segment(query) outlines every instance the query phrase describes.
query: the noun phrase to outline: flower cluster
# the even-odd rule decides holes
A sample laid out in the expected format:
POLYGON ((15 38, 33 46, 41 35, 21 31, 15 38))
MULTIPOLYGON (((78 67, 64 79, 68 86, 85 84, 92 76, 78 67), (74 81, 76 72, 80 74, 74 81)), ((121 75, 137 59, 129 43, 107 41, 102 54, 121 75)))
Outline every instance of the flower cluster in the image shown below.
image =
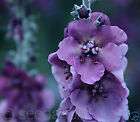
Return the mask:
POLYGON ((34 23, 33 15, 29 15, 28 11, 26 9, 28 2, 30 3, 30 0, 28 1, 14 0, 16 1, 7 1, 9 8, 10 12, 12 15, 12 17, 8 26, 8 31, 7 36, 15 42, 15 45, 16 49, 14 50, 10 50, 9 53, 8 57, 6 57, 6 62, 2 71, 0 74, 0 96, 4 99, 1 99, 0 104, 0 122, 47 122, 49 121, 49 117, 48 115, 49 111, 53 106, 54 101, 52 92, 48 90, 45 88, 46 84, 46 77, 45 77, 41 74, 34 68, 30 67, 36 60, 36 54, 34 50, 35 47, 36 49, 36 40, 35 33, 37 29, 37 26, 35 22, 34 23))
POLYGON ((73 21, 69 23, 65 30, 64 35, 65 38, 59 43, 59 48, 56 52, 49 55, 49 62, 52 66, 52 72, 55 78, 59 85, 60 93, 63 100, 58 111, 57 122, 122 122, 128 120, 129 114, 128 106, 128 102, 127 98, 129 94, 129 91, 125 83, 123 74, 125 69, 127 65, 127 60, 125 56, 127 52, 128 48, 127 43, 127 36, 125 32, 116 26, 111 26, 111 23, 107 15, 99 12, 86 12, 87 8, 86 5, 84 10, 82 5, 81 7, 77 7, 78 9, 76 12, 79 16, 73 21), (84 15, 81 18, 80 15, 84 15))
POLYGON ((52 107, 53 103, 53 97, 52 93, 48 90, 45 90, 44 87, 46 83, 46 79, 43 75, 39 74, 33 75, 35 76, 30 76, 24 71, 18 68, 13 64, 9 62, 7 62, 1 74, 0 79, 0 95, 4 97, 4 100, 1 101, 0 108, 0 116, 1 114, 0 121, 3 122, 9 121, 12 122, 37 122, 45 122, 49 119, 46 116, 46 112, 52 107))

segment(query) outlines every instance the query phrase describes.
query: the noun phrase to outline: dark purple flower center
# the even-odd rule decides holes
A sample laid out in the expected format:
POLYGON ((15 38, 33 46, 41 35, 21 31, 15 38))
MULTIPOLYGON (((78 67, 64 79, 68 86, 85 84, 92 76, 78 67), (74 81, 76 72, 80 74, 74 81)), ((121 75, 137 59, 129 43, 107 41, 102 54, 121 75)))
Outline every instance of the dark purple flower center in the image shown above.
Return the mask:
POLYGON ((95 58, 98 54, 100 48, 98 46, 95 42, 94 40, 89 40, 91 41, 87 41, 82 44, 81 49, 81 54, 80 58, 81 62, 84 62, 85 58, 88 58, 86 57, 91 58, 95 58))
POLYGON ((4 119, 8 121, 12 119, 13 115, 12 116, 12 111, 7 111, 4 115, 4 119))
POLYGON ((81 90, 87 90, 89 95, 91 96, 91 99, 93 99, 93 98, 97 100, 98 100, 99 97, 106 98, 107 98, 107 93, 104 87, 103 82, 104 81, 100 81, 96 82, 94 85, 90 85, 88 84, 82 83, 80 87, 81 90))

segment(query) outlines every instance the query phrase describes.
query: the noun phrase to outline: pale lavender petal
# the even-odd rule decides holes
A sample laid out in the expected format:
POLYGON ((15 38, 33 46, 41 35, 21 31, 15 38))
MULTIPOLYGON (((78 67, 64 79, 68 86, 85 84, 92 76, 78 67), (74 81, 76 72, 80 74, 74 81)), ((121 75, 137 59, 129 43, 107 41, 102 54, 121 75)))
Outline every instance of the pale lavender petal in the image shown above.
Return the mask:
POLYGON ((114 43, 118 45, 125 43, 127 40, 127 36, 125 32, 118 27, 116 26, 111 26, 105 25, 101 27, 100 27, 96 33, 95 37, 97 41, 98 41, 104 45, 108 44, 110 42, 114 43))
POLYGON ((56 52, 51 54, 50 53, 48 60, 52 65, 52 73, 54 76, 57 82, 64 86, 65 86, 71 82, 71 78, 67 79, 66 80, 67 74, 65 73, 66 71, 65 67, 66 68, 70 68, 70 67, 66 62, 59 59, 56 52))
POLYGON ((84 63, 82 63, 78 60, 76 61, 74 66, 77 73, 81 75, 81 77, 82 81, 88 84, 93 84, 97 81, 100 80, 100 79, 104 74, 105 69, 103 65, 101 63, 97 62, 95 63, 90 60, 87 59, 84 63))
POLYGON ((76 58, 76 57, 80 55, 80 51, 81 52, 79 43, 75 40, 74 39, 73 37, 69 37, 65 38, 62 42, 60 42, 58 51, 57 52, 58 57, 62 60, 65 60, 68 64, 73 65, 76 58))
POLYGON ((88 39, 92 37, 96 34, 97 29, 96 24, 91 20, 93 19, 80 19, 82 20, 78 20, 71 22, 68 26, 68 30, 67 35, 74 37, 74 39, 75 39, 80 42, 86 41, 88 39))
POLYGON ((87 108, 88 106, 89 101, 90 103, 89 99, 90 99, 88 94, 86 90, 85 91, 81 91, 79 88, 78 90, 76 90, 73 92, 72 93, 70 97, 71 99, 72 104, 76 106, 76 112, 78 115, 79 116, 82 118, 86 119, 90 119, 88 120, 92 119, 92 118, 89 113, 87 108))
POLYGON ((108 44, 103 48, 99 51, 99 58, 100 62, 102 62, 108 71, 112 71, 120 69, 122 65, 124 56, 123 55, 121 49, 120 51, 120 47, 113 43, 110 43, 108 44))
POLYGON ((120 69, 119 70, 115 70, 111 72, 122 82, 124 82, 124 72, 126 68, 128 63, 127 58, 123 58, 122 63, 122 65, 120 69))
POLYGON ((110 29, 111 32, 110 33, 112 37, 112 42, 116 44, 121 44, 127 41, 127 35, 123 30, 116 26, 111 26, 110 29))
POLYGON ((75 108, 72 104, 69 98, 65 99, 61 102, 59 109, 58 108, 57 118, 56 122, 72 122, 73 116, 74 118, 75 108))

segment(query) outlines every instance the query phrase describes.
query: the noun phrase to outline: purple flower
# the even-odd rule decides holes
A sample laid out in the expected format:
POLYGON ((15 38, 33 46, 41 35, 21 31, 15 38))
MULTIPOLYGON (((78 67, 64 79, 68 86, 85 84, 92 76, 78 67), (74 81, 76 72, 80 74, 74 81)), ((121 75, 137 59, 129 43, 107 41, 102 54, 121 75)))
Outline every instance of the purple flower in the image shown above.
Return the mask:
MULTIPOLYGON (((116 79, 114 75, 110 73, 105 73, 101 80, 92 85, 84 83, 80 78, 80 75, 77 75, 73 83, 73 87, 71 89, 71 94, 67 98, 63 100, 60 106, 58 113, 58 122, 61 122, 60 119, 66 119, 68 120, 63 122, 72 122, 72 119, 75 119, 75 115, 77 115, 82 122, 117 122, 122 121, 122 117, 124 120, 128 120, 128 113, 129 115, 128 107, 128 103, 127 99, 129 92, 125 84, 123 84, 117 79, 116 79)), ((78 119, 77 116, 76 119, 78 119)))
POLYGON ((24 71, 16 67, 11 63, 7 63, 3 70, 3 71, 0 77, 0 93, 5 99, 0 106, 2 108, 0 111, 1 112, 0 114, 4 116, 0 118, 1 119, 0 122, 4 122, 5 119, 7 119, 14 122, 24 122, 22 121, 31 122, 44 122, 47 120, 45 112, 49 112, 47 111, 52 108, 54 102, 52 93, 48 90, 44 89, 44 86, 46 82, 46 78, 43 75, 39 74, 34 75, 36 76, 31 76, 29 75, 24 71), (43 117, 44 115, 44 119, 43 117))
POLYGON ((105 70, 107 70, 113 73, 121 70, 124 64, 127 63, 125 56, 125 53, 126 55, 128 48, 126 43, 125 45, 126 39, 127 41, 127 36, 125 32, 116 26, 110 26, 110 22, 108 17, 102 13, 96 12, 95 12, 90 15, 90 18, 86 19, 83 19, 72 21, 65 30, 65 37, 62 42, 60 42, 58 51, 57 52, 58 57, 62 60, 66 61, 68 64, 73 66, 77 73, 81 75, 81 78, 83 82, 90 84, 92 84, 99 80, 104 74, 105 70))
MULTIPOLYGON (((122 79, 117 79, 113 74, 106 71, 101 79, 93 84, 86 84, 82 79, 81 81, 81 76, 76 73, 78 72, 75 72, 73 67, 66 63, 66 62, 59 59, 56 53, 54 53, 49 56, 49 61, 52 65, 52 71, 55 78, 58 82, 60 90, 61 96, 63 100, 58 111, 58 115, 57 122, 72 122, 75 120, 77 121, 75 122, 79 122, 79 118, 82 122, 100 122, 98 121, 107 122, 117 122, 122 121, 121 118, 125 118, 123 119, 127 121, 129 112, 128 111, 128 103, 127 99, 129 92, 127 88, 125 83, 123 81, 119 81, 122 79), (67 76, 70 76, 68 80, 67 76), (68 67, 70 68, 66 68, 66 66, 68 67)), ((123 75, 122 78, 123 80, 123 75)))

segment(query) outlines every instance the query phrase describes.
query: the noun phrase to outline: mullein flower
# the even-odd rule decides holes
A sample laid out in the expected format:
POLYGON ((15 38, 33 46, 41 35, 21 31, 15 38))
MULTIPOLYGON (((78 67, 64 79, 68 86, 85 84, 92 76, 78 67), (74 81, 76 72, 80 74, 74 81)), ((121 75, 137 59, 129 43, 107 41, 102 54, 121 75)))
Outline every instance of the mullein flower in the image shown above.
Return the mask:
POLYGON ((95 12, 91 13, 91 11, 88 7, 89 0, 83 0, 83 5, 79 6, 75 6, 75 10, 71 13, 75 18, 75 20, 69 23, 64 32, 64 37, 63 41, 59 45, 59 49, 54 53, 50 54, 48 60, 52 67, 52 72, 59 86, 59 90, 62 98, 63 99, 58 110, 57 114, 57 118, 56 122, 122 122, 128 120, 129 117, 128 102, 127 98, 129 94, 129 91, 124 81, 124 77, 123 73, 126 68, 127 64, 127 60, 125 56, 128 50, 127 42, 127 36, 125 32, 116 26, 111 26, 108 16, 104 14, 99 12, 95 12), (90 12, 87 12, 88 9, 90 12))
POLYGON ((127 37, 126 33, 118 27, 116 26, 111 26, 108 18, 105 14, 95 12, 91 14, 89 19, 84 19, 76 20, 70 23, 67 28, 66 35, 67 35, 59 45, 59 48, 57 52, 58 57, 62 60, 65 60, 68 64, 73 66, 75 69, 77 73, 81 75, 81 79, 86 83, 91 84, 95 83, 98 80, 104 75, 104 71, 107 70, 111 72, 121 69, 126 61, 125 55, 127 51, 128 48, 126 43, 127 37))
POLYGON ((9 51, 9 55, 6 59, 6 63, 0 75, 0 96, 3 98, 0 105, 0 122, 48 122, 49 120, 48 112, 53 106, 54 101, 52 92, 48 90, 45 88, 46 82, 46 78, 35 69, 32 69, 28 66, 32 64, 36 59, 36 54, 34 50, 35 46, 36 39, 35 37, 35 33, 37 30, 37 26, 35 22, 34 23, 34 19, 33 14, 32 16, 29 10, 28 4, 29 6, 31 1, 13 0, 9 0, 8 2, 7 0, 8 7, 12 16, 8 28, 8 36, 13 39, 13 42, 15 42, 16 49, 14 50, 9 51))
POLYGON ((121 121, 122 116, 124 120, 128 120, 129 114, 128 107, 128 103, 127 99, 129 92, 125 84, 121 85, 123 84, 117 79, 116 79, 114 75, 110 73, 105 73, 105 74, 100 81, 97 81, 94 85, 86 84, 80 80, 80 75, 77 75, 74 81, 70 91, 70 95, 65 98, 62 102, 58 111, 58 122, 61 122, 60 118, 61 119, 70 119, 66 121, 63 122, 72 122, 72 119, 75 120, 74 114, 76 114, 81 120, 81 122, 95 122, 117 122, 121 121))
POLYGON ((95 84, 91 85, 86 84, 80 81, 80 75, 78 79, 77 77, 75 82, 76 84, 74 89, 73 89, 71 94, 70 97, 72 103, 76 108, 76 112, 79 116, 81 118, 85 119, 90 120, 94 119, 100 122, 118 122, 122 116, 126 119, 124 120, 128 120, 128 100, 127 102, 128 93, 129 93, 127 88, 126 85, 123 84, 111 74, 109 73, 105 73, 101 80, 96 82, 95 84), (77 84, 76 82, 77 80, 78 82, 77 84))
MULTIPOLYGON (((127 88, 125 83, 116 78, 113 74, 106 71, 101 79, 93 84, 87 84, 83 81, 81 80, 81 76, 79 75, 75 72, 73 67, 69 65, 64 61, 59 59, 56 52, 49 56, 49 61, 52 65, 52 72, 56 80, 58 81, 60 93, 63 100, 58 111, 58 117, 57 121, 60 122, 72 122, 72 118, 75 119, 74 114, 75 113, 80 118, 82 122, 95 122, 101 121, 104 122, 119 122, 120 119, 123 115, 123 117, 126 121, 128 118, 129 113, 128 108, 128 103, 127 98, 129 94, 129 90, 127 88), (67 78, 69 75, 69 79, 67 78), (66 120, 69 119, 71 120, 66 120)), ((75 121, 78 122, 78 120, 75 121)))
POLYGON ((25 121, 30 122, 46 122, 48 119, 45 114, 53 105, 53 97, 52 93, 48 90, 45 90, 44 87, 46 81, 45 77, 40 74, 38 74, 34 76, 29 76, 26 72, 22 70, 17 68, 11 63, 7 63, 3 70, 3 71, 0 77, 0 93, 5 99, 2 103, 1 105, 2 109, 0 114, 4 116, 2 117, 1 118, 1 122, 5 122, 8 118, 9 121, 18 122, 20 121, 21 122, 25 121))

